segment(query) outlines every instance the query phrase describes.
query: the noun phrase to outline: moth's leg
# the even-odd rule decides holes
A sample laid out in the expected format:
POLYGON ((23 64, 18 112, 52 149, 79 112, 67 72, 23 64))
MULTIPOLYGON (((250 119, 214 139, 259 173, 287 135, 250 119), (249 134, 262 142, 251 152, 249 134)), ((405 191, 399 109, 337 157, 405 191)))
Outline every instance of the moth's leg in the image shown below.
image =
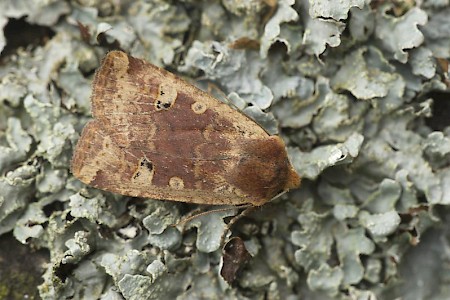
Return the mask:
POLYGON ((254 211, 259 207, 249 204, 245 204, 239 207, 240 208, 245 208, 243 211, 232 218, 227 225, 225 230, 221 237, 221 241, 220 244, 223 245, 227 236, 228 233, 231 232, 231 227, 238 221, 243 217, 248 215, 254 211))

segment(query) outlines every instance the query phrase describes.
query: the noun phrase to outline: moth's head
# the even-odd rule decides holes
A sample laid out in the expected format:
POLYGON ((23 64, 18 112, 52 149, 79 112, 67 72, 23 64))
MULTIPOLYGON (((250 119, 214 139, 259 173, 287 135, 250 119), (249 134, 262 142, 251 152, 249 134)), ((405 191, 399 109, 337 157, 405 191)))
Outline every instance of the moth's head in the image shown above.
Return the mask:
POLYGON ((256 206, 262 205, 279 194, 290 189, 300 186, 300 177, 293 168, 288 158, 284 143, 279 136, 271 136, 266 139, 247 140, 245 144, 242 146, 239 164, 236 166, 232 180, 236 186, 248 196, 249 202, 256 206))

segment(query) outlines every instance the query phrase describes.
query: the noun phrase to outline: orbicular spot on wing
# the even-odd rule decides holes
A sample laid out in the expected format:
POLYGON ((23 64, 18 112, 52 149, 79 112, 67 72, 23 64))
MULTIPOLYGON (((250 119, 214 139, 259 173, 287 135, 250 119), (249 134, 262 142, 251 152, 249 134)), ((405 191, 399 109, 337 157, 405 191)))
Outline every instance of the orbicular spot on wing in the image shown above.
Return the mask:
POLYGON ((182 190, 184 187, 184 183, 183 179, 182 179, 178 177, 174 176, 169 179, 169 186, 174 189, 178 190, 182 190))
POLYGON ((191 106, 192 111, 196 114, 203 114, 207 109, 208 108, 206 104, 199 102, 194 102, 191 106))

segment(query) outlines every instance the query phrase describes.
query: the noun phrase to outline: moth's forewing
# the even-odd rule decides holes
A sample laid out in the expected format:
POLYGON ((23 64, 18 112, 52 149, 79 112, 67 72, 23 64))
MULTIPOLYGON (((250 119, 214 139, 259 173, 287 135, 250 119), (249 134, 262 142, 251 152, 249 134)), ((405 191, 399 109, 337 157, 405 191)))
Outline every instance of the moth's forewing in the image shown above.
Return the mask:
POLYGON ((92 99, 93 120, 84 129, 77 145, 72 163, 72 170, 75 176, 85 183, 104 190, 126 195, 205 204, 238 204, 251 203, 256 206, 265 203, 281 191, 298 186, 300 179, 289 162, 283 141, 278 137, 269 135, 257 124, 242 114, 170 73, 162 69, 118 51, 112 51, 105 58, 94 79, 92 99))

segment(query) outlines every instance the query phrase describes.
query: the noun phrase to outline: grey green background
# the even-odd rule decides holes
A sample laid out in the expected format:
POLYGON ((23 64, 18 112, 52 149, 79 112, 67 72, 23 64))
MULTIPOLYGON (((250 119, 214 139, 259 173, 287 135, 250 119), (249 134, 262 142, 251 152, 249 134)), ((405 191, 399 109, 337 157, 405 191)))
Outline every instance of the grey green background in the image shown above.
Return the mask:
POLYGON ((450 9, 449 0, 411 1, 371 1, 355 0, 331 1, 281 0, 271 9, 272 1, 113 1, 1 0, 0 5, 0 229, 0 299, 22 299, 25 293, 32 299, 297 299, 450 299, 449 205, 450 201, 450 105, 448 61, 450 57, 450 9), (89 188, 70 175, 69 167, 73 149, 83 125, 90 119, 90 85, 95 70, 107 50, 118 48, 172 71, 196 84, 212 83, 225 93, 233 105, 285 140, 293 164, 304 179, 301 188, 271 202, 239 221, 232 229, 232 234, 243 238, 252 258, 231 287, 219 275, 221 264, 220 238, 234 210, 206 215, 181 226, 171 226, 199 207, 195 205, 119 196, 89 188), (259 49, 232 49, 229 45, 243 36, 259 42, 259 49), (78 22, 87 28, 87 39, 82 39, 78 22))

